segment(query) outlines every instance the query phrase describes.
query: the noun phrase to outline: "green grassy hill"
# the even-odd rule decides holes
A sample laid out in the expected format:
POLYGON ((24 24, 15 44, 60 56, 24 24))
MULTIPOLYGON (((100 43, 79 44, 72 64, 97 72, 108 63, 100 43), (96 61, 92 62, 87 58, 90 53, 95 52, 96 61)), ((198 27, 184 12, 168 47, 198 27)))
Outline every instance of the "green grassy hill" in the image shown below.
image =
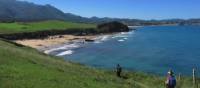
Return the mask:
MULTIPOLYGON (((27 47, 26 47, 13 43, 4 40, 0 40, 0 88, 164 88, 163 82, 165 78, 161 77, 155 76, 142 73, 138 73, 128 72, 124 73, 128 78, 129 79, 124 79, 118 78, 115 76, 114 72, 95 69, 85 66, 65 61, 61 58, 46 55, 41 53, 34 49, 27 47)), ((191 88, 191 82, 192 82, 190 78, 185 78, 181 81, 178 81, 179 88, 191 88)))
POLYGON ((54 29, 55 30, 61 30, 75 28, 94 28, 97 26, 93 24, 77 23, 70 22, 60 21, 52 20, 50 21, 34 22, 23 23, 23 22, 7 23, 0 23, 0 34, 11 33, 27 32, 33 32, 37 31, 50 30, 54 29))

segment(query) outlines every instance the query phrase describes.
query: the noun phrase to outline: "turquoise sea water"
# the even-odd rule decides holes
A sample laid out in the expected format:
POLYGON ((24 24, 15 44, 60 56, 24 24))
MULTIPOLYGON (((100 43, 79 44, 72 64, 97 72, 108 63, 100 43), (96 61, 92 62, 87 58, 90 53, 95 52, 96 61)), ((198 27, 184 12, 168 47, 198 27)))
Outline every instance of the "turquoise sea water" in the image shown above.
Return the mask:
MULTIPOLYGON (((106 69, 114 69, 116 64, 120 64, 124 69, 134 71, 139 71, 159 74, 164 76, 169 69, 173 69, 177 73, 181 73, 185 75, 191 75, 192 71, 192 68, 200 68, 200 26, 153 26, 151 27, 144 27, 138 28, 138 30, 127 33, 123 33, 118 35, 105 37, 103 41, 97 41, 94 43, 89 43, 85 44, 78 48, 73 49, 73 54, 61 56, 65 58, 65 59, 84 64, 94 67, 106 69)), ((55 52, 53 54, 62 52, 66 50, 60 50, 55 52)))

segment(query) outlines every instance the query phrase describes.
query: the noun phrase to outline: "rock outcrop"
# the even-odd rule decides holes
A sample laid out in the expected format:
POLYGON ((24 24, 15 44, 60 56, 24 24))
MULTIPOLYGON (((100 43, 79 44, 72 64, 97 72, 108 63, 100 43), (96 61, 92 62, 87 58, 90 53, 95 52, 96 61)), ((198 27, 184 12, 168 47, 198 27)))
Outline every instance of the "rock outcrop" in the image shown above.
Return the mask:
POLYGON ((97 26, 97 28, 101 33, 101 31, 104 32, 109 32, 107 33, 116 32, 125 32, 130 31, 130 30, 127 25, 124 24, 116 21, 112 21, 114 22, 111 22, 100 24, 97 26))

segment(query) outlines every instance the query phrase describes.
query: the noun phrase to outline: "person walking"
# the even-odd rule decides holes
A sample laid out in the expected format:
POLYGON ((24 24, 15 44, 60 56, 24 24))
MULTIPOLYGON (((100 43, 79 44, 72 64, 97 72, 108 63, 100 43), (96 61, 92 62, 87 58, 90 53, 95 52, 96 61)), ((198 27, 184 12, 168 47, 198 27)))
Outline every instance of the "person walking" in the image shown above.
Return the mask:
POLYGON ((122 67, 118 64, 117 63, 116 71, 116 75, 119 77, 121 77, 122 67))
POLYGON ((166 88, 175 88, 176 84, 176 79, 172 70, 169 70, 168 75, 167 73, 167 78, 165 82, 166 86, 166 88))

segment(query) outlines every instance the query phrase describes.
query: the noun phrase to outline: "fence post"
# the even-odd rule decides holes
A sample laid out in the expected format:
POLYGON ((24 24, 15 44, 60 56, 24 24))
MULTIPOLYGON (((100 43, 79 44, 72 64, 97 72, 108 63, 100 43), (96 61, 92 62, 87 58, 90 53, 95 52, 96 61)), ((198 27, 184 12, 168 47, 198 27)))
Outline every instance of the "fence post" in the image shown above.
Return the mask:
POLYGON ((196 70, 197 69, 193 68, 193 84, 194 88, 196 87, 196 70))
POLYGON ((181 81, 181 73, 179 73, 178 78, 179 81, 181 81))

